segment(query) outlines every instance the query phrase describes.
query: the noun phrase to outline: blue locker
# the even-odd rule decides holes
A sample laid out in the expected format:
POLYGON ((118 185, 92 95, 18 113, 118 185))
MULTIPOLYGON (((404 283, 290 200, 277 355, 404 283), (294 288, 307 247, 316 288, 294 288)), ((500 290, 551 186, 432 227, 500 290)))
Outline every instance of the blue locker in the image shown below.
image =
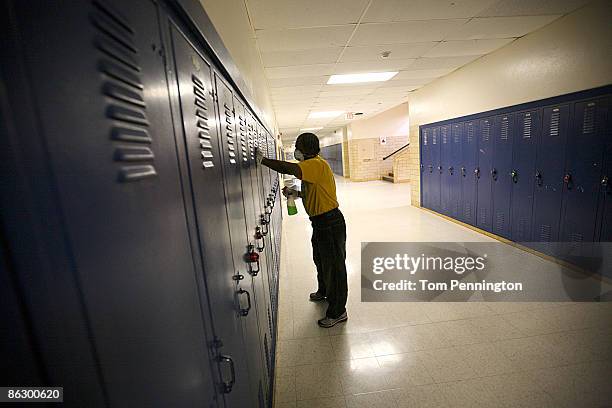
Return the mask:
MULTIPOLYGON (((604 154, 604 169, 600 184, 602 189, 600 201, 601 203, 601 215, 599 223, 599 241, 604 242, 612 242, 612 113, 608 112, 605 131, 606 147, 604 154)), ((611 99, 609 96, 608 101, 608 106, 610 106, 611 99)))
POLYGON ((476 176, 477 182, 477 218, 476 223, 477 227, 490 232, 492 231, 492 185, 493 163, 493 141, 492 136, 495 117, 488 117, 490 118, 481 119, 479 123, 478 142, 478 164, 476 176))
POLYGON ((440 145, 441 147, 440 127, 435 127, 431 129, 431 144, 429 149, 429 153, 431 169, 429 184, 431 194, 430 201, 431 209, 437 212, 441 212, 441 180, 442 168, 440 158, 441 152, 440 145))
POLYGON ((511 173, 512 185, 511 219, 511 237, 513 241, 526 243, 532 241, 532 226, 533 200, 535 175, 536 153, 541 127, 541 109, 518 112, 515 116, 515 126, 513 136, 513 167, 511 173))
POLYGON ((441 186, 440 197, 441 195, 440 206, 440 211, 442 214, 450 216, 452 207, 452 183, 453 179, 452 172, 452 148, 451 125, 445 125, 440 127, 440 164, 442 168, 442 173, 440 177, 441 186))
POLYGON ((461 179, 462 148, 463 128, 463 123, 460 122, 451 124, 451 136, 452 142, 450 167, 446 170, 450 173, 451 193, 450 216, 456 219, 459 219, 461 212, 461 179))
POLYGON ((431 132, 430 128, 421 128, 421 169, 420 167, 421 174, 421 205, 425 208, 431 209, 431 201, 430 199, 431 195, 430 184, 431 176, 433 172, 433 168, 430 161, 431 132))
POLYGON ((565 161, 566 145, 569 128, 570 110, 569 104, 544 107, 542 113, 542 129, 541 138, 537 152, 537 159, 536 163, 533 211, 533 222, 532 239, 539 250, 549 254, 553 255, 555 250, 555 243, 559 241, 563 185, 563 179, 565 172, 565 161))
MULTIPOLYGON (((214 353, 221 379, 219 387, 228 405, 248 405, 252 399, 242 325, 239 309, 238 290, 234 265, 224 186, 224 161, 234 159, 226 147, 228 141, 227 128, 222 134, 220 128, 229 124, 214 117, 218 107, 214 102, 215 88, 211 65, 193 45, 179 27, 170 25, 180 106, 180 117, 183 133, 181 137, 188 163, 192 205, 195 210, 194 216, 198 235, 194 239, 199 248, 207 289, 209 295, 215 335, 218 340, 214 353)), ((218 114, 225 115, 225 110, 218 114)))
POLYGON ((460 220, 471 225, 476 225, 477 189, 477 177, 478 173, 477 168, 478 153, 477 149, 478 137, 478 120, 464 122, 464 127, 462 149, 462 163, 461 170, 462 184, 461 207, 461 213, 460 220))
POLYGON ((512 169, 512 156, 513 140, 512 136, 514 127, 514 117, 512 113, 500 115, 495 118, 493 134, 494 154, 493 152, 492 185, 493 206, 492 211, 492 229, 493 233, 505 238, 510 239, 510 216, 512 185, 513 183, 511 175, 512 169))
POLYGON ((561 235, 561 242, 591 242, 595 240, 597 209, 601 188, 603 160, 603 154, 606 144, 604 140, 606 120, 609 106, 607 98, 598 98, 574 103, 571 131, 567 146, 566 165, 566 173, 564 177, 563 208, 561 235))

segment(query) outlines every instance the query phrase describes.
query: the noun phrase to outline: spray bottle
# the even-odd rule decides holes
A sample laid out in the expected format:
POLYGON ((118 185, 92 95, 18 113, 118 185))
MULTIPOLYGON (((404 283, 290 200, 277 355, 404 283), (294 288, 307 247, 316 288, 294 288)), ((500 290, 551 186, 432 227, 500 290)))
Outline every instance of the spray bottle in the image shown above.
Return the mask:
POLYGON ((295 199, 293 194, 289 194, 287 198, 287 205, 288 215, 293 216, 291 215, 296 215, 298 211, 296 206, 295 199))

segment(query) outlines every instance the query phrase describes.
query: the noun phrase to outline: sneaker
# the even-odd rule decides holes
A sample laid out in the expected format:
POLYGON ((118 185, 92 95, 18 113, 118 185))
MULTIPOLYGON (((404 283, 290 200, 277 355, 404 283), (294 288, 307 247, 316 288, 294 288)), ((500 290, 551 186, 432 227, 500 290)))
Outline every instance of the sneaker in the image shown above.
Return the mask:
POLYGON ((325 295, 319 292, 314 292, 309 294, 309 300, 314 302, 321 301, 326 299, 325 295))
POLYGON ((346 311, 338 317, 336 318, 325 317, 325 318, 318 320, 318 325, 324 328, 330 328, 336 325, 336 324, 347 320, 348 318, 346 311))

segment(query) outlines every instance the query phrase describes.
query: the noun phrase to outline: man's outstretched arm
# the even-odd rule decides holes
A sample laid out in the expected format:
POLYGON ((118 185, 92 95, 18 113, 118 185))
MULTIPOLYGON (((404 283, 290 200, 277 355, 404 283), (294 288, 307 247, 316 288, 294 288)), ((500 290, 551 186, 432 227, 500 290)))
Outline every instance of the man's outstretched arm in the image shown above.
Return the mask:
POLYGON ((263 157, 261 163, 264 165, 280 173, 285 174, 289 174, 294 176, 301 180, 302 176, 301 168, 295 163, 288 162, 284 161, 270 159, 263 157))

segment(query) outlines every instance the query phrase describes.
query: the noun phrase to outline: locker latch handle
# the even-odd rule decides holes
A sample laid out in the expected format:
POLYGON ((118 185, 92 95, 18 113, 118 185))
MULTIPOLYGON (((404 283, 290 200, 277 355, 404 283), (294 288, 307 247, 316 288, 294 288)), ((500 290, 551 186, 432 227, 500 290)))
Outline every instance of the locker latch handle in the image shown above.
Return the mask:
POLYGON ((536 177, 536 182, 537 186, 542 186, 543 184, 543 180, 541 172, 537 171, 536 170, 535 179, 536 177))
POLYGON ((491 175, 493 180, 496 181, 497 181, 498 177, 498 173, 497 168, 496 170, 495 168, 491 170, 491 175))
POLYGON ((250 294, 248 291, 241 288, 237 291, 238 295, 241 295, 246 294, 247 298, 247 306, 248 307, 244 308, 239 307, 239 314, 244 317, 248 315, 250 310, 251 310, 251 299, 250 294))
POLYGON ((465 167, 461 167, 461 175, 464 177, 466 177, 466 169, 465 167))
POLYGON ((259 255, 255 250, 254 245, 250 244, 248 246, 248 251, 246 255, 245 256, 247 264, 248 262, 249 268, 249 273, 253 276, 257 276, 260 270, 259 255), (253 269, 253 264, 255 264, 257 269, 253 269))
POLYGON ((570 190, 572 189, 572 178, 571 174, 568 173, 564 176, 563 181, 566 185, 567 189, 570 190))
POLYGON ((449 174, 452 175, 453 175, 454 170, 454 166, 453 168, 452 166, 448 168, 449 174))
POLYGON ((430 165, 428 167, 430 173, 434 172, 433 171, 433 167, 434 166, 430 165))
POLYGON ((474 171, 475 176, 478 180, 480 177, 480 169, 478 168, 477 167, 474 171))
POLYGON ((266 219, 265 215, 263 213, 260 218, 260 222, 262 226, 261 233, 265 236, 267 235, 269 231, 268 228, 269 219, 266 219))
POLYGON ((518 174, 516 170, 512 170, 510 174, 511 178, 514 183, 517 183, 518 181, 518 174))
POLYGON ((421 172, 425 171, 424 170, 424 166, 422 163, 420 166, 421 172))
POLYGON ((604 188, 605 191, 609 190, 607 188, 609 184, 609 177, 607 176, 603 176, 602 181, 601 179, 601 184, 604 188))
POLYGON ((220 354, 218 358, 220 363, 228 363, 230 367, 230 373, 231 377, 229 382, 225 381, 222 382, 222 387, 221 391, 226 394, 231 392, 236 379, 234 362, 230 356, 220 354))
POLYGON ((255 237, 257 241, 261 240, 261 246, 258 246, 257 249, 260 253, 261 252, 265 249, 265 240, 260 227, 256 227, 255 237))
POLYGON ((439 175, 440 174, 442 174, 442 166, 438 166, 439 175))

